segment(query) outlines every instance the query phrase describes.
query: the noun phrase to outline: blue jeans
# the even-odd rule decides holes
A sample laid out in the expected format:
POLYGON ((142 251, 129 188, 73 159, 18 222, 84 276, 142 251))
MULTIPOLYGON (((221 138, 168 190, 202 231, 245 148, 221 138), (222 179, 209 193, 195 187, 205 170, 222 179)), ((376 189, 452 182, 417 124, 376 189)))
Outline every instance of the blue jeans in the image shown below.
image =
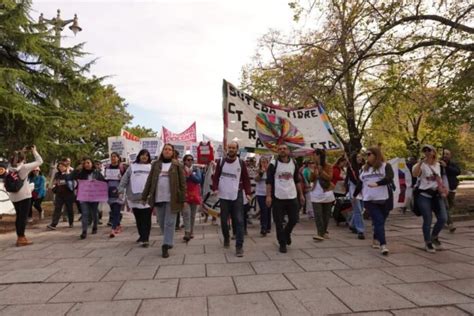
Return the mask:
POLYGON ((93 232, 97 230, 98 218, 98 207, 99 203, 97 202, 80 202, 82 219, 81 218, 82 228, 82 232, 83 234, 87 234, 87 230, 89 221, 89 215, 90 217, 91 215, 93 224, 92 228, 93 232))
POLYGON ((177 214, 178 213, 172 213, 171 206, 170 202, 160 202, 155 204, 157 211, 158 218, 163 237, 162 245, 173 246, 174 242, 174 236, 177 214))
POLYGON ((353 199, 351 200, 352 208, 352 213, 351 217, 350 226, 354 228, 359 233, 364 233, 365 227, 363 218, 362 213, 363 205, 363 201, 358 199, 353 199))
POLYGON ((445 202, 443 200, 440 196, 436 196, 431 198, 426 197, 420 194, 417 198, 417 204, 421 212, 423 219, 423 223, 422 228, 424 239, 426 243, 431 243, 433 238, 437 238, 440 232, 444 226, 447 220, 447 214, 445 202), (435 213, 437 220, 435 224, 431 233, 430 233, 432 221, 432 215, 433 211, 435 213))
POLYGON ((122 204, 118 203, 109 203, 110 209, 111 210, 110 215, 111 218, 109 220, 112 225, 112 229, 116 229, 119 225, 120 227, 120 223, 122 204))
POLYGON ((231 217, 232 223, 235 228, 236 242, 236 248, 240 248, 243 246, 244 238, 244 220, 243 199, 243 195, 240 189, 236 200, 230 200, 220 199, 220 209, 221 227, 223 235, 225 240, 229 240, 229 224, 228 226, 229 214, 231 217))
POLYGON ((374 231, 374 239, 379 241, 380 245, 386 245, 385 232, 385 223, 390 211, 385 204, 380 204, 374 203, 370 201, 364 201, 364 205, 369 212, 372 219, 374 231))
POLYGON ((266 196, 256 196, 257 200, 260 210, 260 220, 261 230, 262 232, 266 232, 271 230, 271 208, 267 207, 266 202, 266 196))

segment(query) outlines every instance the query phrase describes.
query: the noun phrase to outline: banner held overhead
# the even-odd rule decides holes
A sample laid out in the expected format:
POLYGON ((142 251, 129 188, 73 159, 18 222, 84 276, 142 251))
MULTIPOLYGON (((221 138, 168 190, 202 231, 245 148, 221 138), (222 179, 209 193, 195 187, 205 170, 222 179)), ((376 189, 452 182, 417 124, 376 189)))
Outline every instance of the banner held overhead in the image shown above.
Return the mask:
POLYGON ((184 131, 180 133, 177 134, 172 132, 163 126, 162 131, 163 129, 162 136, 163 140, 166 145, 166 143, 175 142, 197 142, 196 131, 196 122, 193 123, 193 124, 184 131))
POLYGON ((297 109, 290 109, 262 103, 251 96, 237 89, 231 84, 224 80, 223 87, 224 100, 223 104, 224 126, 224 144, 233 141, 237 141, 241 147, 275 150, 279 144, 286 144, 292 151, 297 150, 321 148, 328 150, 339 150, 341 146, 336 137, 322 104, 317 105, 311 108, 297 109))

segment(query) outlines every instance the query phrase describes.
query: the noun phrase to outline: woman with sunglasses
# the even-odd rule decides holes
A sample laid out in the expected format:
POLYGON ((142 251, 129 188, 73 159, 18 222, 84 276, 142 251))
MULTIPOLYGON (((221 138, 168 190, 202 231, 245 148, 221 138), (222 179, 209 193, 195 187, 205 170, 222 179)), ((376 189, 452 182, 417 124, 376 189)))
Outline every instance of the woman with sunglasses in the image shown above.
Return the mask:
POLYGON ((364 207, 368 210, 372 220, 374 232, 373 248, 380 248, 382 255, 388 255, 390 250, 386 247, 385 230, 385 223, 391 209, 393 209, 393 181, 394 173, 390 164, 386 163, 381 151, 379 147, 371 147, 366 152, 366 163, 362 168, 359 176, 360 180, 353 196, 357 196, 361 191, 364 207))
POLYGON ((441 250, 442 248, 438 236, 445 224, 447 219, 447 214, 445 202, 439 192, 441 170, 439 162, 437 160, 437 154, 435 148, 430 145, 423 145, 422 150, 424 158, 413 167, 412 173, 414 177, 418 177, 417 187, 419 192, 415 200, 423 218, 423 223, 422 228, 425 244, 426 251, 430 253, 435 253, 436 249, 441 250), (436 216, 437 220, 431 232, 432 216, 433 211, 436 216))
POLYGON ((185 229, 185 235, 183 239, 186 243, 195 236, 193 234, 195 220, 197 207, 202 203, 201 194, 201 189, 202 175, 201 171, 197 168, 193 167, 194 159, 192 155, 186 154, 183 158, 184 167, 184 171, 186 179, 186 202, 183 209, 183 218, 185 229))

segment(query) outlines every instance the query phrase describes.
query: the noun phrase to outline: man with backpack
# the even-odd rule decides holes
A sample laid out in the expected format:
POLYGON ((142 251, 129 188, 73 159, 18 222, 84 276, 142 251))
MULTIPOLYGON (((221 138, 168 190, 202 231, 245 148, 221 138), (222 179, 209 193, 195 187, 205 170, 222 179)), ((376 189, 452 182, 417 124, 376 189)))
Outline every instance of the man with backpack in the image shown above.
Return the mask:
POLYGON ((14 205, 16 214, 16 222, 15 222, 17 237, 16 246, 26 246, 32 244, 25 236, 25 232, 28 214, 31 204, 32 194, 29 183, 25 180, 30 172, 41 165, 44 162, 34 146, 29 147, 25 147, 23 150, 14 152, 10 160, 10 169, 8 174, 5 179, 5 188, 8 193, 9 191, 10 198, 14 205), (29 163, 25 163, 25 151, 30 149, 36 161, 29 163))
POLYGON ((267 170, 267 185, 266 202, 267 206, 273 208, 273 214, 276 227, 277 237, 279 244, 279 250, 282 254, 287 252, 287 245, 291 245, 291 233, 298 220, 299 205, 298 200, 298 192, 300 199, 301 206, 305 204, 305 198, 296 163, 289 155, 289 149, 287 145, 282 144, 278 146, 278 156, 276 160, 270 164, 267 170), (288 215, 288 222, 284 228, 283 223, 285 215, 288 215))
POLYGON ((221 227, 224 238, 224 248, 230 248, 230 241, 228 219, 230 213, 232 221, 235 225, 236 231, 236 257, 243 257, 244 227, 244 219, 243 198, 244 190, 248 201, 250 200, 251 190, 250 180, 246 165, 237 155, 239 148, 238 143, 232 141, 227 148, 227 156, 218 161, 215 172, 213 176, 213 182, 212 189, 214 195, 218 194, 220 201, 221 217, 221 227))

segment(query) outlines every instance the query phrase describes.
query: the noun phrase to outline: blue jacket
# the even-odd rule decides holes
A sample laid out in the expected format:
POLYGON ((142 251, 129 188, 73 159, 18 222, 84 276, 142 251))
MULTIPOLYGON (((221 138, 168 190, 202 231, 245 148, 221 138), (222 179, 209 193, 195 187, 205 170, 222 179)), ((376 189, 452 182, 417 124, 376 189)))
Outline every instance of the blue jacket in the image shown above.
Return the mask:
POLYGON ((38 198, 44 198, 46 195, 46 179, 43 175, 39 175, 31 178, 29 179, 30 183, 34 183, 34 191, 38 194, 38 198))

